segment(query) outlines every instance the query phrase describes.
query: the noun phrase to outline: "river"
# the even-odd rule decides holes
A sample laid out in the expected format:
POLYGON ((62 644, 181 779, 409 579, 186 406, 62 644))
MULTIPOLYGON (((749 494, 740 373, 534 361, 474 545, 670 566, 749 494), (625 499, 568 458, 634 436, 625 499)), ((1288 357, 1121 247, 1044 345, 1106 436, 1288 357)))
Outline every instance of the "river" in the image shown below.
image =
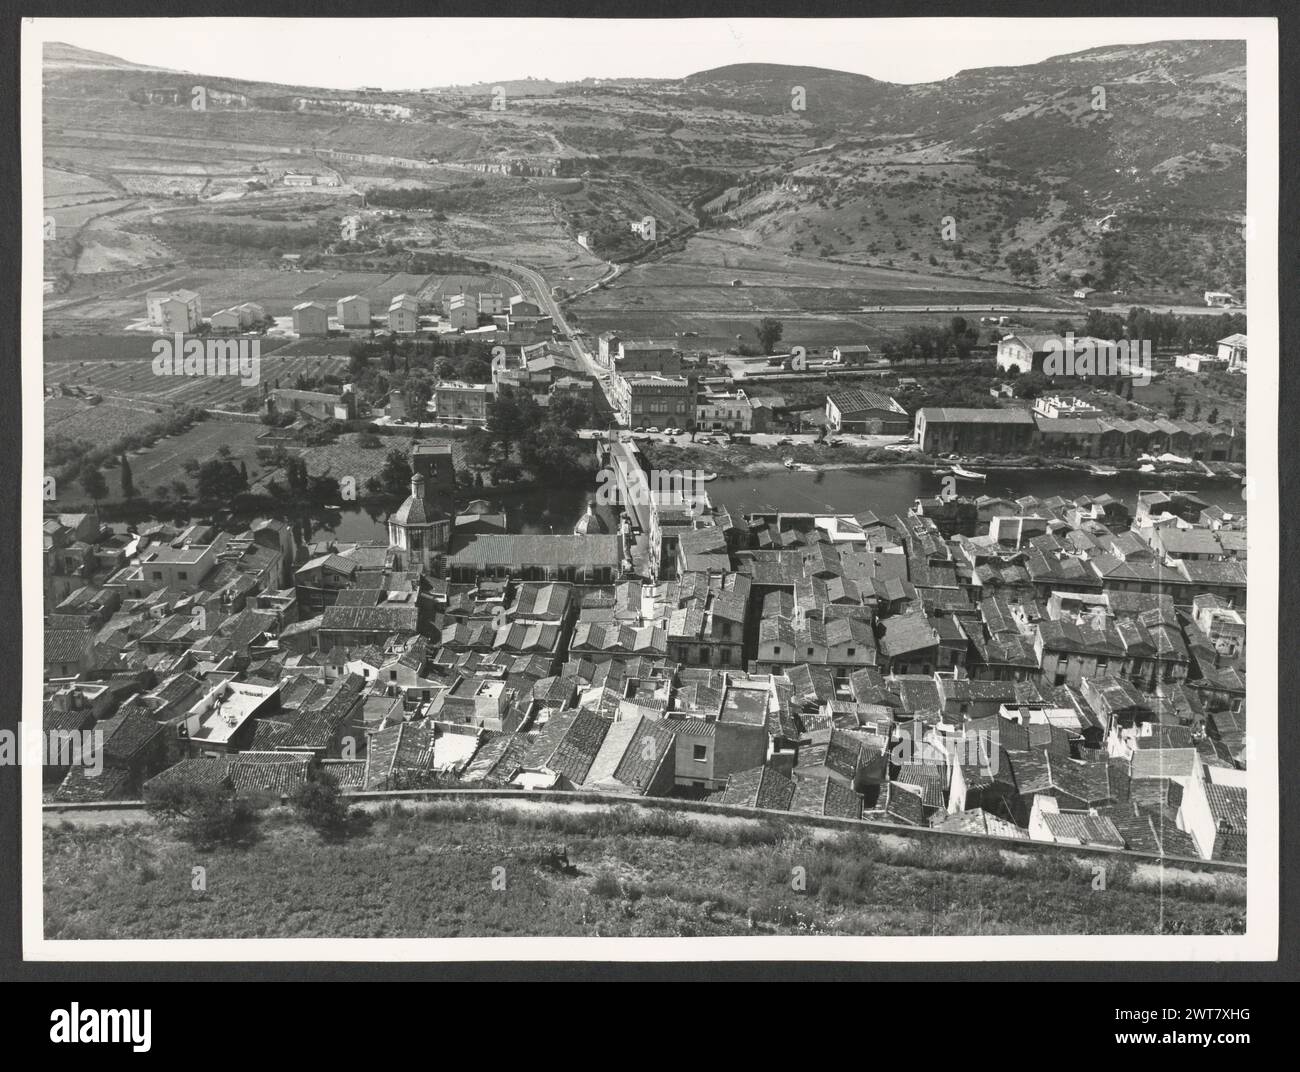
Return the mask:
MULTIPOLYGON (((941 489, 940 478, 927 469, 865 467, 806 472, 764 470, 738 477, 720 477, 706 485, 711 501, 717 507, 727 507, 736 518, 746 513, 763 511, 856 513, 872 511, 879 515, 903 513, 920 497, 937 495, 941 489)), ((1111 494, 1133 508, 1140 490, 1182 488, 1196 492, 1209 503, 1234 512, 1246 512, 1239 485, 1234 481, 1191 475, 1176 479, 1124 471, 1112 477, 1098 477, 1087 472, 1052 469, 992 470, 985 482, 958 481, 958 491, 965 496, 993 495, 1014 498, 1029 495, 1039 497, 1111 494)), ((486 496, 496 509, 505 509, 510 531, 569 533, 595 490, 568 485, 486 496)), ((383 515, 355 508, 311 519, 312 539, 356 542, 388 540, 383 515)))

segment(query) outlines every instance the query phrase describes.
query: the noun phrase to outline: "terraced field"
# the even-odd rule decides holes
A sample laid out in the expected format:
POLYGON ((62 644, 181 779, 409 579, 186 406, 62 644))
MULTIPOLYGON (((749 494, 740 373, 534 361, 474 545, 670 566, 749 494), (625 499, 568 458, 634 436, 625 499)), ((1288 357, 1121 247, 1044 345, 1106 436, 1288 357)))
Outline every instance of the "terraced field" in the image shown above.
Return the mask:
MULTIPOLYGON (((149 404, 237 409, 251 396, 260 397, 261 385, 290 387, 299 374, 320 375, 339 374, 347 368, 346 355, 281 355, 263 352, 261 360, 261 384, 245 387, 237 377, 159 377, 153 371, 149 337, 142 336, 117 345, 97 359, 67 360, 47 360, 43 368, 47 387, 57 384, 101 395, 105 404, 149 404), (131 357, 121 357, 122 350, 131 350, 131 357)), ((70 398, 47 399, 46 414, 66 412, 70 398), (50 407, 54 402, 61 403, 53 411, 50 407)), ((70 344, 72 339, 51 340, 54 344, 70 344)))

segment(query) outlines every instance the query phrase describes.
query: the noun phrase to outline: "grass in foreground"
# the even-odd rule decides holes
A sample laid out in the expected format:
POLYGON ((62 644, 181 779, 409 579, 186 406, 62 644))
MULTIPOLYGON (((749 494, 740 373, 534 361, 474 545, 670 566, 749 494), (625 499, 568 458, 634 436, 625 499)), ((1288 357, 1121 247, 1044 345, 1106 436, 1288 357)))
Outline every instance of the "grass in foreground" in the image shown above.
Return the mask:
POLYGON ((826 835, 771 821, 698 822, 677 814, 620 808, 585 811, 462 803, 382 806, 366 830, 344 841, 328 841, 284 814, 269 814, 259 826, 259 836, 244 847, 197 850, 153 823, 45 830, 45 931, 51 939, 146 938, 557 936, 699 936, 789 934, 918 935, 1243 933, 1245 925, 1245 876, 1219 875, 1177 883, 1138 873, 1131 861, 1105 859, 1105 889, 1096 889, 1095 858, 1006 853, 990 845, 940 845, 860 834, 826 835), (574 870, 556 867, 552 852, 564 844, 574 870), (194 890, 195 867, 205 868, 206 891, 194 890))

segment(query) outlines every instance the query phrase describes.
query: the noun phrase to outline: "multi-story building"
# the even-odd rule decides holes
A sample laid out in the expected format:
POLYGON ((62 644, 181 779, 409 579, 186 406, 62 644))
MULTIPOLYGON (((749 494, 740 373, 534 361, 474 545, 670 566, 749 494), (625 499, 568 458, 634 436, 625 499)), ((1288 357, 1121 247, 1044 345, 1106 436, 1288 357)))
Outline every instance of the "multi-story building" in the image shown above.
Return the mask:
POLYGON ((419 330, 419 304, 414 295, 406 294, 398 294, 391 300, 388 312, 388 321, 390 332, 413 333, 419 330))
POLYGON ((146 299, 147 311, 150 324, 168 333, 184 333, 194 331, 199 326, 202 316, 199 295, 195 292, 184 288, 169 292, 153 291, 148 293, 146 299))
POLYGON ((717 391, 707 388, 696 399, 694 419, 697 427, 705 431, 724 430, 732 432, 750 432, 753 427, 753 407, 743 389, 732 391, 717 391))
POLYGON ((686 379, 682 377, 635 373, 625 377, 617 374, 612 378, 619 419, 626 427, 671 426, 685 427, 695 416, 695 387, 686 379))
POLYGON ((446 318, 451 327, 456 331, 470 330, 478 326, 478 310, 475 302, 467 294, 458 294, 451 297, 446 304, 446 318))
POLYGON ((314 301, 308 301, 295 306, 292 311, 294 332, 300 336, 328 336, 328 310, 324 304, 314 301))
POLYGON ((491 384, 477 384, 458 381, 440 381, 435 385, 431 406, 437 420, 459 423, 483 424, 487 421, 491 407, 495 400, 495 387, 491 384))
POLYGON ((338 320, 344 328, 369 328, 371 319, 370 301, 367 297, 354 294, 337 300, 337 312, 338 320))

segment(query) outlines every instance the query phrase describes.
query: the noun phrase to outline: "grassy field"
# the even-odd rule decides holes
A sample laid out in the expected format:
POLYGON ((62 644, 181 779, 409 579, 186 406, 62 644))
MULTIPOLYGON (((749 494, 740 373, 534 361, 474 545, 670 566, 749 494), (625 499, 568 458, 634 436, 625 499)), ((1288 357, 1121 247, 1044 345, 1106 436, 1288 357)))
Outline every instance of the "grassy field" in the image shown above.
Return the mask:
POLYGON ((1175 390, 1183 395, 1185 408, 1184 419, 1206 420, 1212 410, 1218 409, 1218 423, 1225 426, 1231 421, 1235 422, 1239 430, 1244 428, 1246 413, 1247 377, 1224 372, 1194 373, 1177 370, 1160 377, 1145 387, 1135 388, 1133 394, 1134 401, 1166 413, 1171 409, 1175 390))
POLYGON ((51 939, 138 938, 577 936, 1144 934, 1243 932, 1245 921, 1245 877, 1144 873, 1118 858, 1105 861, 1105 890, 1095 889, 1096 860, 1057 854, 1005 853, 990 845, 956 845, 811 831, 782 823, 615 809, 547 808, 522 802, 496 807, 478 803, 385 807, 373 815, 371 824, 345 841, 327 841, 284 815, 267 816, 248 846, 199 851, 150 823, 88 827, 48 826, 44 835, 45 934, 51 939), (565 874, 550 865, 549 853, 564 844, 576 871, 565 874), (207 892, 190 889, 194 866, 206 867, 207 892))
POLYGON ((683 251, 631 268, 612 285, 577 299, 572 306, 577 322, 593 333, 616 328, 632 335, 668 337, 694 331, 694 345, 721 350, 734 345, 737 333, 752 346, 755 328, 762 317, 775 316, 785 324, 784 343, 817 346, 881 342, 906 324, 948 322, 951 306, 1050 306, 1056 299, 1043 292, 928 272, 914 272, 835 263, 764 250, 741 243, 723 234, 692 237, 683 251), (939 312, 865 312, 880 305, 934 306, 939 312))
MULTIPOLYGON (((184 470, 184 463, 191 459, 201 463, 218 457, 219 447, 230 447, 230 460, 237 465, 242 461, 247 468, 250 485, 274 472, 261 464, 256 457, 257 436, 267 430, 262 424, 215 420, 199 422, 181 435, 161 438, 152 446, 128 454, 134 486, 142 498, 166 488, 174 480, 182 480, 194 491, 194 479, 184 470)), ((89 501, 80 483, 60 487, 54 505, 81 504, 89 501)), ((47 430, 65 434, 75 438, 91 438, 83 420, 64 422, 47 430)), ((109 491, 108 501, 120 500, 120 474, 115 467, 101 469, 109 491)), ((91 441, 97 444, 107 443, 123 434, 119 427, 94 436, 91 441)), ((102 404, 88 412, 96 414, 109 405, 102 404)), ((136 430, 156 421, 145 419, 136 430)))

